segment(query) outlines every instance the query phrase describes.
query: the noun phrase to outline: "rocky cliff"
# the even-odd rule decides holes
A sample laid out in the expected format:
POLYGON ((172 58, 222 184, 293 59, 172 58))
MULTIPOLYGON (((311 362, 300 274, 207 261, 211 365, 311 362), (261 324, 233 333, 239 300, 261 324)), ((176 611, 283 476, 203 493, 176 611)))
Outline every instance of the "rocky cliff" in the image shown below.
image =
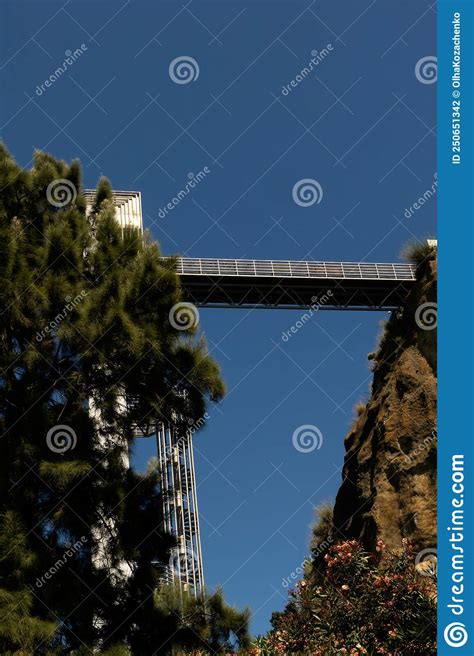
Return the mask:
POLYGON ((436 411, 437 391, 436 366, 436 251, 426 248, 418 268, 418 281, 409 294, 403 312, 397 316, 393 315, 386 324, 377 353, 372 355, 374 376, 370 401, 361 411, 345 441, 346 452, 341 486, 337 495, 334 511, 335 539, 354 538, 360 539, 366 548, 373 551, 377 539, 381 539, 391 548, 399 548, 403 537, 409 537, 417 550, 436 547, 436 411))

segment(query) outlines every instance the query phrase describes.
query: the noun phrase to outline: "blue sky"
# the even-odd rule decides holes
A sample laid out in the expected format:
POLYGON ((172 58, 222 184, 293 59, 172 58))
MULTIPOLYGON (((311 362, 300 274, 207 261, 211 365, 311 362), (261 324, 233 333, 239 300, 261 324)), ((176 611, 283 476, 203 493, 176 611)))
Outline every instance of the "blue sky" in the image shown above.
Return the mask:
MULTIPOLYGON (((145 223, 166 254, 178 252, 189 256, 364 261, 398 261, 401 248, 409 240, 435 235, 435 202, 433 198, 407 217, 409 208, 432 186, 435 174, 435 83, 417 73, 422 59, 436 55, 436 7, 428 0, 348 0, 177 2, 55 0, 30 2, 1 0, 1 80, 3 91, 0 109, 1 136, 21 165, 28 166, 35 147, 67 160, 78 157, 83 161, 86 186, 94 186, 100 173, 108 176, 115 188, 141 190, 145 223), (292 189, 299 180, 315 179, 324 191, 320 202, 304 207, 294 203, 292 189), (163 219, 158 212, 205 166, 210 173, 163 219), (178 85, 169 73, 171 61, 191 56, 194 81, 178 85), (83 45, 63 75, 46 89, 44 81, 83 45), (298 73, 324 48, 327 54, 309 75, 298 81, 298 73)), ((280 583, 300 566, 307 552, 314 505, 334 498, 339 485, 344 439, 353 418, 353 404, 368 397, 371 377, 366 354, 373 350, 384 313, 319 312, 285 343, 281 335, 300 319, 301 312, 202 309, 201 326, 230 390, 221 405, 210 408, 208 426, 195 437, 196 461, 206 584, 211 588, 223 583, 229 602, 252 605, 254 632, 265 631, 272 611, 283 607, 288 592, 280 583), (292 432, 306 423, 318 427, 324 439, 320 448, 304 454, 292 447, 292 432)), ((139 443, 134 461, 139 468, 155 450, 150 441, 139 443)))

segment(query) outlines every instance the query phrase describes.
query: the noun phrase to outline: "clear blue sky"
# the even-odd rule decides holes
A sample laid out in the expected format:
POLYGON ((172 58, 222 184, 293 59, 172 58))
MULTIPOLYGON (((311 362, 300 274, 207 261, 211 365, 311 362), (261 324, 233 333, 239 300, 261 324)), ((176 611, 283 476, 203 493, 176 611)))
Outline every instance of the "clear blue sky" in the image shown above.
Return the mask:
MULTIPOLYGON (((35 147, 67 160, 78 157, 83 161, 86 186, 94 186, 100 173, 108 176, 115 188, 142 191, 145 223, 166 253, 179 252, 190 256, 375 261, 398 261, 401 248, 411 238, 431 236, 435 231, 435 199, 406 219, 405 212, 432 185, 435 172, 435 84, 419 82, 414 72, 418 61, 435 54, 435 8, 429 0, 347 0, 178 2, 1 0, 1 135, 21 165, 28 166, 35 147), (316 179, 324 190, 321 203, 302 208, 291 198, 294 184, 304 178, 316 179), (193 57, 200 71, 194 82, 176 84, 169 75, 169 63, 181 56, 193 57), (211 172, 164 220, 158 213, 185 185, 189 175, 206 168, 211 172), (312 52, 330 45, 329 55, 286 95, 282 91, 310 61, 312 52), (65 62, 65 52, 79 49, 86 46, 50 88, 36 89, 65 62)), ((368 396, 371 377, 366 356, 374 347, 383 313, 320 312, 286 343, 280 336, 299 319, 300 311, 201 310, 201 325, 211 350, 220 363, 230 392, 220 406, 210 408, 208 425, 195 439, 206 585, 223 584, 229 602, 253 606, 253 631, 265 631, 272 611, 283 607, 287 593, 280 581, 298 568, 306 554, 314 505, 334 498, 340 482, 344 437, 352 421, 354 403, 368 396), (292 446, 292 432, 303 424, 316 425, 323 435, 322 447, 306 454, 292 446)), ((150 441, 141 444, 134 461, 139 468, 154 451, 150 441)))

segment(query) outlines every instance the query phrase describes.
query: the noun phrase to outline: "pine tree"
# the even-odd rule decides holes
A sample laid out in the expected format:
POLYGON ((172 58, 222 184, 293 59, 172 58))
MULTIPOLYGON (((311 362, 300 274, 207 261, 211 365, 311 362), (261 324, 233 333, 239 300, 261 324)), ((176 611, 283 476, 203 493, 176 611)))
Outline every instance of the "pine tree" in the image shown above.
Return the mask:
POLYGON ((151 626, 164 639, 172 628, 164 621, 156 627, 156 563, 165 562, 172 541, 161 533, 156 475, 152 472, 142 476, 127 470, 127 447, 133 447, 133 427, 154 420, 168 420, 175 409, 195 421, 203 416, 208 401, 218 400, 225 390, 217 366, 191 328, 183 332, 169 322, 170 310, 180 302, 180 288, 172 259, 162 259, 157 245, 134 230, 122 230, 115 221, 111 187, 105 179, 99 180, 93 212, 87 217, 79 163, 66 164, 43 152, 36 152, 32 170, 22 170, 2 145, 0 149, 0 528, 0 654, 88 653, 99 645, 121 655, 134 634, 151 626))
MULTIPOLYGON (((175 586, 167 586, 157 589, 154 601, 156 612, 173 623, 173 644, 184 650, 198 649, 210 654, 217 654, 233 652, 237 649, 246 649, 250 643, 248 632, 248 627, 250 612, 247 608, 241 611, 227 604, 224 600, 222 589, 218 588, 213 594, 204 592, 200 597, 196 598, 175 586)), ((167 643, 161 644, 161 651, 150 653, 166 653, 167 643)), ((138 649, 137 653, 141 653, 141 646, 137 645, 138 649)), ((139 641, 143 643, 143 637, 137 637, 139 641)))

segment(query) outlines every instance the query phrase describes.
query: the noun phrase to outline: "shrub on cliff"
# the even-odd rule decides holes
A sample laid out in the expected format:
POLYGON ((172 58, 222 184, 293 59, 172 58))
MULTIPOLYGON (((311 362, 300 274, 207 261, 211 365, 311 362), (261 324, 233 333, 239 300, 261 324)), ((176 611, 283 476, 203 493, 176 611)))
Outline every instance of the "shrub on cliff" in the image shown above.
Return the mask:
POLYGON ((428 240, 424 242, 408 242, 401 251, 401 256, 402 258, 419 266, 436 255, 437 247, 434 243, 434 240, 428 240))
POLYGON ((378 543, 376 554, 367 554, 355 540, 333 545, 325 556, 326 563, 324 580, 317 586, 304 579, 290 593, 290 600, 284 611, 273 614, 271 632, 256 644, 256 654, 268 656, 279 654, 309 654, 313 656, 373 656, 377 655, 394 656, 427 656, 436 654, 436 614, 434 581, 417 573, 414 566, 414 555, 409 544, 405 542, 403 552, 395 553, 386 551, 382 542, 378 543))

